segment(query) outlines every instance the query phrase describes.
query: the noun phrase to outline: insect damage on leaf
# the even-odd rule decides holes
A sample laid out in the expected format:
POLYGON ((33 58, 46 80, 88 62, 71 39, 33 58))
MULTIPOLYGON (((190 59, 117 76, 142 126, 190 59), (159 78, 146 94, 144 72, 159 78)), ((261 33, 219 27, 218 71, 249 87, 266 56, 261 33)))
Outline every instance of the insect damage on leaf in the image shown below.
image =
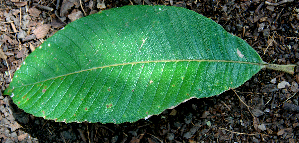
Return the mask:
MULTIPOLYGON (((263 67, 269 67, 276 68, 281 66, 272 66, 262 61, 259 55, 243 40, 226 32, 221 26, 209 19, 195 12, 183 8, 167 6, 145 6, 137 5, 111 9, 79 19, 69 24, 48 39, 27 57, 20 69, 16 71, 14 79, 4 93, 10 95, 14 102, 24 111, 36 116, 54 120, 58 122, 80 122, 87 121, 91 122, 114 123, 132 122, 159 114, 165 109, 172 108, 192 98, 200 98, 218 95, 231 88, 236 88, 248 80, 263 67)), ((284 71, 293 70, 290 68, 284 71)))

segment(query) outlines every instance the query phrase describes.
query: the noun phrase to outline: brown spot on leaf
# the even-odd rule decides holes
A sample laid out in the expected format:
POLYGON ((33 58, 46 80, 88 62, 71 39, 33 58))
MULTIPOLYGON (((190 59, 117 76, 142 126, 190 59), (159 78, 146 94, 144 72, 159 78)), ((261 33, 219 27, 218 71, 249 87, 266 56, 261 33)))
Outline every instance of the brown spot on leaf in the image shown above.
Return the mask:
POLYGON ((25 95, 21 98, 26 99, 24 98, 28 95, 25 95))
POLYGON ((152 84, 153 82, 151 79, 149 83, 152 84))
POLYGON ((109 93, 111 90, 109 87, 108 89, 109 93))
POLYGON ((87 108, 84 109, 87 111, 87 108))
POLYGON ((43 89, 42 92, 45 93, 46 91, 46 89, 43 89))
POLYGON ((111 108, 112 106, 112 104, 107 105, 109 104, 106 105, 107 108, 111 108))

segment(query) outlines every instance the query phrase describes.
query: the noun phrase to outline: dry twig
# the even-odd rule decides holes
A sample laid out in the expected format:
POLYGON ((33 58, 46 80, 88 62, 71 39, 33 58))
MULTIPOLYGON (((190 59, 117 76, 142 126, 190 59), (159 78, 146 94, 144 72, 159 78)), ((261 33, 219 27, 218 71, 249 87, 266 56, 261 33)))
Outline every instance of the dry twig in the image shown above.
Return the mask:
POLYGON ((273 3, 266 1, 265 2, 266 5, 272 6, 276 6, 290 2, 294 2, 294 0, 283 0, 277 3, 273 3))

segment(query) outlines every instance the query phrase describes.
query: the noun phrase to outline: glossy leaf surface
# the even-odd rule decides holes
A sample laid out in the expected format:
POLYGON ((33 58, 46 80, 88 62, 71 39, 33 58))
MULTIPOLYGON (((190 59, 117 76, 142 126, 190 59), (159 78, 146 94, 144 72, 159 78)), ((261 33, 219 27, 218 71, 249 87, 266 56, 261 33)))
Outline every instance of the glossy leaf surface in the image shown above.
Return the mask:
POLYGON ((183 8, 160 6, 127 6, 108 10, 82 18, 69 24, 47 40, 26 58, 21 67, 15 74, 13 80, 5 93, 12 96, 14 102, 23 110, 36 116, 58 121, 77 122, 87 121, 91 122, 116 123, 131 122, 154 115, 159 114, 164 110, 178 105, 187 99, 208 97, 219 94, 231 88, 235 88, 241 85, 255 74, 262 68, 264 63, 256 52, 243 40, 226 32, 221 26, 209 19, 192 11, 183 8))

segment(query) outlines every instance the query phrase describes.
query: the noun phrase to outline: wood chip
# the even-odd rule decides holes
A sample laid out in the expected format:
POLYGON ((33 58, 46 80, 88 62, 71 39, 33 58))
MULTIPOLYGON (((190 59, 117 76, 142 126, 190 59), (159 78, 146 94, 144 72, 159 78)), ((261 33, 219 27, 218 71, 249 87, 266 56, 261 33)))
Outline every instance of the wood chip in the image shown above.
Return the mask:
POLYGON ((11 22, 11 26, 12 28, 14 33, 15 33, 19 32, 17 31, 15 26, 13 22, 11 22))
POLYGON ((6 60, 7 58, 7 57, 4 53, 1 47, 0 49, 0 58, 6 60))
POLYGON ((30 42, 29 47, 32 53, 35 49, 35 48, 30 42))
POLYGON ((45 37, 50 29, 51 25, 50 27, 50 24, 44 24, 39 26, 33 31, 33 32, 36 36, 37 39, 41 39, 45 37))

